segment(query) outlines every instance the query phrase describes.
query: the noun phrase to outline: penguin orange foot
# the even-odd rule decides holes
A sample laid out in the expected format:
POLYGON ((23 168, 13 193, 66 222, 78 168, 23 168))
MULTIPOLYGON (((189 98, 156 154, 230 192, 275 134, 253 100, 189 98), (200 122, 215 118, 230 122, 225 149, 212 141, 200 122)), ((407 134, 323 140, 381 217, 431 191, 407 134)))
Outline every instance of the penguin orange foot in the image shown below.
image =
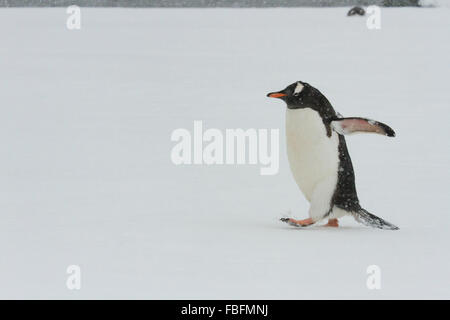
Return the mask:
POLYGON ((339 227, 338 219, 329 219, 327 224, 323 226, 328 227, 339 227))
POLYGON ((302 220, 298 220, 290 218, 281 218, 280 221, 288 223, 290 225, 298 227, 307 227, 314 224, 315 222, 310 218, 302 220))

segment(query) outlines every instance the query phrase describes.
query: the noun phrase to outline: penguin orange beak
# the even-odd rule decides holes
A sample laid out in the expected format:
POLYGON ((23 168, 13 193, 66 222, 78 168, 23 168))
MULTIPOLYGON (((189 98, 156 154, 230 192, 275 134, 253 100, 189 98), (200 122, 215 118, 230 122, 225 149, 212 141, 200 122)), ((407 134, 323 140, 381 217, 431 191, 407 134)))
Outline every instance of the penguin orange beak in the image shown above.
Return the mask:
POLYGON ((286 96, 286 94, 281 92, 274 92, 267 94, 267 97, 276 98, 280 98, 286 96))

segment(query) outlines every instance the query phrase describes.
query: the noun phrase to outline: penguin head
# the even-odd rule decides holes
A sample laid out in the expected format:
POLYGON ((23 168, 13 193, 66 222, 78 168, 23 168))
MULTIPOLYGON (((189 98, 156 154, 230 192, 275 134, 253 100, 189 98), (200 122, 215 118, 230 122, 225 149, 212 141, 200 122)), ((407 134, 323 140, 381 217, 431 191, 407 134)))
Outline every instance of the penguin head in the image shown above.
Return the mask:
POLYGON ((304 108, 312 105, 316 105, 318 101, 322 95, 319 91, 307 83, 300 81, 298 81, 292 84, 291 84, 284 89, 280 91, 268 93, 266 97, 276 98, 280 99, 286 102, 288 108, 293 109, 304 108))

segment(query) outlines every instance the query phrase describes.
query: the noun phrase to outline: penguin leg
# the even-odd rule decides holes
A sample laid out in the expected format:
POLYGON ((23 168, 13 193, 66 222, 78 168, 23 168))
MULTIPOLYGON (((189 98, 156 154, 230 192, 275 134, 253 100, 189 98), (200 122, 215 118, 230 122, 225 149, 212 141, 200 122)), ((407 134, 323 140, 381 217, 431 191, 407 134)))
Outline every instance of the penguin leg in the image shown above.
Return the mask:
MULTIPOLYGON (((310 201, 311 203, 309 211, 310 218, 316 222, 320 221, 329 216, 332 211, 331 204, 331 200, 336 189, 337 177, 332 175, 330 175, 319 182, 314 189, 310 201)), ((337 227, 338 225, 337 219, 329 219, 329 226, 337 227)))
POLYGON ((323 226, 328 227, 339 227, 338 219, 329 219, 327 224, 323 226))
POLYGON ((315 223, 311 218, 301 220, 297 220, 292 218, 281 218, 280 221, 285 222, 292 226, 299 227, 307 227, 315 223))
MULTIPOLYGON (((293 226, 300 227, 306 227, 310 226, 323 219, 331 212, 331 199, 333 195, 336 185, 336 177, 330 176, 318 183, 315 187, 310 200, 309 218, 301 220, 297 220, 292 218, 285 218, 279 219, 293 226)), ((337 218, 335 223, 337 225, 337 218)), ((329 220, 335 220, 334 218, 329 220)))

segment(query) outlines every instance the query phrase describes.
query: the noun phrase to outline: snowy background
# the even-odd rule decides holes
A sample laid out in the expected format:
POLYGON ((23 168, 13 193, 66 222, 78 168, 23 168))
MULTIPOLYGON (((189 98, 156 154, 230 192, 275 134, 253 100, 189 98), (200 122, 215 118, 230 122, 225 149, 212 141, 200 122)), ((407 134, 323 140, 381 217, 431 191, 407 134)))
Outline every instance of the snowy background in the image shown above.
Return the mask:
POLYGON ((409 298, 450 298, 450 260, 448 246, 450 239, 449 60, 450 12, 449 8, 410 8, 382 9, 382 30, 367 30, 365 18, 345 16, 349 8, 304 9, 82 9, 82 28, 78 31, 67 31, 65 8, 48 9, 0 9, 1 48, 0 133, 1 139, 0 178, 0 298, 91 298, 254 299, 351 298, 374 299, 409 298), (346 138, 355 168, 360 201, 365 208, 402 228, 398 231, 372 230, 344 217, 338 230, 325 228, 295 229, 276 221, 287 211, 300 218, 306 217, 308 206, 289 172, 284 143, 284 104, 267 98, 265 93, 280 89, 297 80, 307 81, 321 90, 343 116, 365 116, 388 123, 398 132, 395 139, 365 134, 346 138), (180 127, 192 130, 193 120, 203 120, 205 128, 280 128, 280 173, 274 176, 259 176, 259 166, 174 166, 170 159, 172 130, 180 127), (82 288, 78 292, 66 289, 66 267, 73 264, 82 267, 82 288), (375 263, 382 271, 382 290, 368 290, 366 268, 375 263))
POLYGON ((363 5, 400 6, 417 6, 426 1, 440 2, 444 2, 449 0, 0 0, 0 6, 11 7, 57 7, 73 5, 77 5, 85 7, 305 7, 303 6, 312 7, 346 6, 363 5))

